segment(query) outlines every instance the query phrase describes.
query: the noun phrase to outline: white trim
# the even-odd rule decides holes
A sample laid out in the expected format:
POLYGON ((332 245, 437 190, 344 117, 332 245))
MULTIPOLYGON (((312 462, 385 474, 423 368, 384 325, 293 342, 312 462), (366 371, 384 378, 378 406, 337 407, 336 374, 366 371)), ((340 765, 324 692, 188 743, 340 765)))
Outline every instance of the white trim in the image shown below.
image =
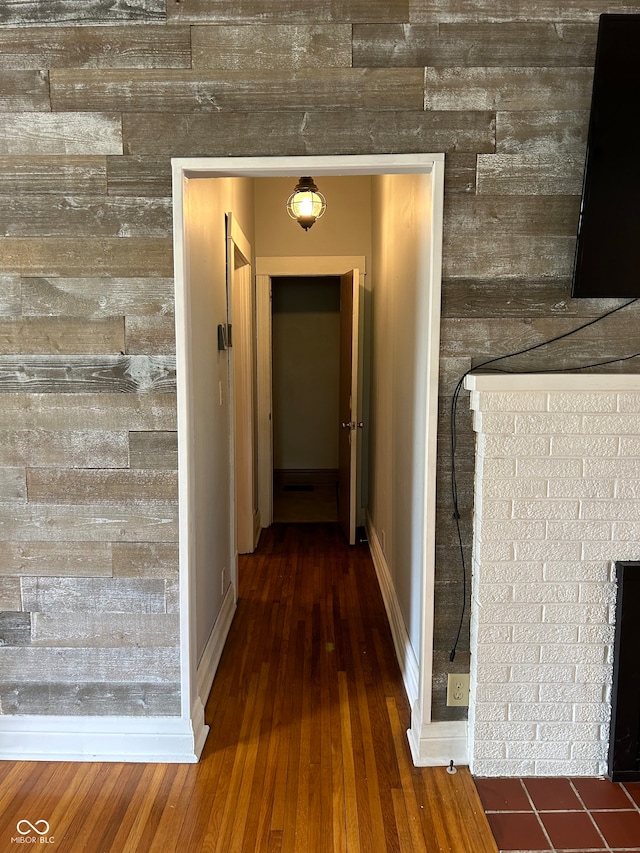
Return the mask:
POLYGON ((431 722, 421 726, 419 732, 415 731, 413 727, 408 731, 408 738, 414 764, 421 767, 449 765, 452 760, 457 765, 468 765, 467 734, 468 725, 467 721, 451 721, 449 722, 431 722))
MULTIPOLYGON (((412 732, 419 733, 412 742, 416 764, 432 759, 432 725, 451 727, 460 724, 431 724, 433 620, 435 568, 435 484, 437 425, 438 374, 442 256, 442 218, 444 187, 444 154, 413 153, 402 154, 308 157, 182 158, 173 160, 174 187, 181 187, 185 177, 260 177, 318 175, 431 174, 431 231, 427 334, 428 348, 428 382, 426 407, 425 520, 423 543, 423 567, 421 613, 421 643, 418 657, 420 672, 418 696, 412 712, 412 732)), ((182 483, 180 494, 180 551, 183 684, 183 710, 195 689, 195 616, 189 591, 194 583, 188 542, 183 544, 183 536, 189 537, 189 517, 193 503, 184 504, 183 498, 193 498, 188 488, 190 453, 186 450, 180 460, 186 464, 186 484, 182 483)), ((174 190, 174 251, 182 250, 182 200, 174 190)), ((179 428, 183 441, 189 442, 189 419, 179 390, 179 428)), ((183 274, 184 259, 176 257, 176 303, 184 283, 177 277, 183 274)), ((179 381, 188 382, 189 378, 185 370, 186 353, 178 354, 179 381)), ((184 323, 184 310, 176 304, 176 325, 179 311, 184 323)))
POLYGON ((527 393, 531 391, 606 392, 626 392, 637 393, 640 386, 640 377, 636 374, 599 374, 579 375, 570 373, 544 374, 479 374, 466 375, 463 386, 468 390, 489 392, 493 391, 506 392, 510 391, 527 393))
MULTIPOLYGON (((360 288, 364 288, 364 279, 366 272, 366 258, 361 256, 261 256, 255 258, 256 302, 257 363, 258 476, 258 482, 260 522, 263 527, 269 527, 273 521, 273 433, 272 410, 272 321, 271 278, 279 276, 338 276, 356 267, 360 275, 360 288)), ((356 494, 360 497, 360 482, 358 478, 356 494)), ((358 399, 358 411, 362 410, 361 399, 358 399)), ((359 439, 357 446, 360 452, 361 444, 359 439)), ((359 339, 364 340, 362 330, 359 339)))
POLYGON ((228 634, 237 608, 236 601, 235 588, 233 584, 229 584, 221 607, 199 663, 197 671, 197 689, 200 702, 205 707, 228 634))
POLYGON ((383 550, 379 538, 368 513, 366 517, 366 525, 369 547, 376 572, 391 632, 397 658, 411 707, 416 703, 418 697, 419 679, 419 665, 409 637, 383 550))
POLYGON ((204 725, 204 709, 196 703, 191 716, 199 723, 195 725, 179 717, 31 716, 0 716, 0 753, 3 760, 134 762, 195 763, 200 757, 209 728, 204 725))

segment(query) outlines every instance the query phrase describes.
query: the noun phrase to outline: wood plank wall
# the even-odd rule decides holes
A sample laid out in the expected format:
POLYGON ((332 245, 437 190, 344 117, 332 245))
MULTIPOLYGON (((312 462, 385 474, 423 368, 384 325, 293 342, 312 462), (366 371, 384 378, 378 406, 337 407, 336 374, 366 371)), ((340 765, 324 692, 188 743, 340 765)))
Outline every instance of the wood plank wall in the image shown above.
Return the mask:
MULTIPOLYGON (((457 713, 444 707, 444 684, 461 605, 461 572, 448 492, 449 400, 458 377, 474 364, 564 332, 617 303, 568 298, 599 13, 640 11, 640 7, 610 0, 531 0, 165 0, 59 0, 55 3, 11 0, 0 5, 0 519, 0 648, 5 675, 0 695, 3 713, 178 713, 176 600, 177 528, 170 160, 171 156, 345 154, 428 151, 446 153, 442 366, 441 487, 439 491, 434 719, 454 719, 457 713)), ((633 307, 575 337, 509 364, 525 369, 559 368, 622 355, 637 348, 638 309, 633 307)), ((465 552, 470 559, 473 447, 469 416, 462 414, 458 463, 465 552)), ((455 668, 468 663, 468 627, 465 623, 455 668)), ((633 362, 609 369, 634 370, 633 362)))

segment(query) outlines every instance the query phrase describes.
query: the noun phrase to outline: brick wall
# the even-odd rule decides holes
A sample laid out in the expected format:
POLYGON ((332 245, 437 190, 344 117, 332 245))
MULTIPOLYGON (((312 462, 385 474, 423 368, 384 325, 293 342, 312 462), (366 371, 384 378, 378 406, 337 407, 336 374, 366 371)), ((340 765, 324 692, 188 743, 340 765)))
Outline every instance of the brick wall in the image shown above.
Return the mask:
POLYGON ((606 771, 615 601, 614 560, 638 559, 640 535, 640 377, 512 376, 478 376, 468 378, 477 444, 471 627, 472 691, 470 718, 472 768, 477 775, 599 775, 606 771))

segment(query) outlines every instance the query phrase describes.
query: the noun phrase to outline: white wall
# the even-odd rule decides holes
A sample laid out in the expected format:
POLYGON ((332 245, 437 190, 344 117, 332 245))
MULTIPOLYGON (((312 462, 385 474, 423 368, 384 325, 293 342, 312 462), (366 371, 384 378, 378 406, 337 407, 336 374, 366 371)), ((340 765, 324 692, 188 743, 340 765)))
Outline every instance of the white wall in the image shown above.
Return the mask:
POLYGON ((224 567, 229 578, 232 559, 230 469, 229 462, 230 424, 228 352, 218 352, 216 325, 226 323, 226 252, 225 213, 232 211, 250 242, 253 236, 252 180, 237 178, 190 178, 187 184, 184 215, 187 263, 190 291, 191 394, 193 403, 192 434, 194 457, 193 475, 196 507, 195 532, 197 654, 200 659, 222 604, 221 572, 224 567))
POLYGON ((373 178, 372 197, 373 245, 372 274, 372 295, 373 299, 369 516, 384 553, 415 658, 420 661, 422 583, 424 567, 423 541, 425 522, 424 487, 427 369, 426 323, 428 294, 423 284, 427 280, 430 245, 430 222, 426 205, 430 199, 430 175, 382 175, 373 178))

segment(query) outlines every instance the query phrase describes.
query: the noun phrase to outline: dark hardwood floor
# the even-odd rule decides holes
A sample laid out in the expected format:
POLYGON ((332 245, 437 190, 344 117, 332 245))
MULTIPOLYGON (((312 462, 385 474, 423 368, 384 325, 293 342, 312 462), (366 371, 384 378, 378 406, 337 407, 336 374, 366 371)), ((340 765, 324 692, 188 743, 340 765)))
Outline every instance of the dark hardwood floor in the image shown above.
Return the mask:
POLYGON ((465 767, 451 775, 443 768, 414 768, 406 737, 410 714, 367 545, 347 546, 335 524, 289 524, 266 529, 256 554, 241 558, 238 609, 207 706, 207 720, 212 729, 199 765, 165 765, 2 762, 0 785, 0 852, 15 850, 16 822, 46 820, 50 826, 48 849, 64 853, 170 853, 174 851, 317 853, 363 851, 410 853, 497 853, 474 783, 465 767))

